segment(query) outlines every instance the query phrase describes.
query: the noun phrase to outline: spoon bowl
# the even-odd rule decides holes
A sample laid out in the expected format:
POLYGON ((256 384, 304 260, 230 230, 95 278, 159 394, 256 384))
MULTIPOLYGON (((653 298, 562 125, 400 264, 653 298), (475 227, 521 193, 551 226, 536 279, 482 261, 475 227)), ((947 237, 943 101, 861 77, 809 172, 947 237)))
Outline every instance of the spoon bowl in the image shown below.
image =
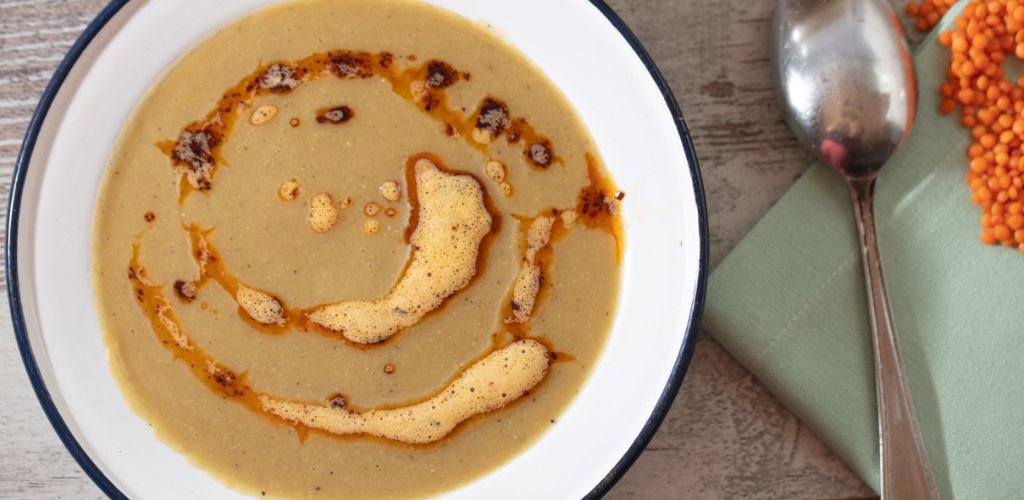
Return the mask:
POLYGON ((916 115, 917 87, 913 65, 899 20, 886 3, 875 0, 779 0, 776 12, 773 47, 776 88, 788 123, 804 145, 810 149, 826 164, 848 177, 866 177, 876 173, 908 137, 916 115))

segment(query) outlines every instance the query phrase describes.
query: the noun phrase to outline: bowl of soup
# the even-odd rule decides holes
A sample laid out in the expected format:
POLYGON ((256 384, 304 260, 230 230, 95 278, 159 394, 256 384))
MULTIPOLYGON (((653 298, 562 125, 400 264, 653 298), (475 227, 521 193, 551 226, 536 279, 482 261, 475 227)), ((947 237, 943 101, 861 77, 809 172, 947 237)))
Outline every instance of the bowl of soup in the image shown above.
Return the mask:
POLYGON ((292 497, 297 498, 525 497, 568 498, 604 494, 650 441, 678 389, 695 345, 707 271, 707 239, 702 190, 692 146, 671 93, 639 43, 608 7, 598 1, 341 0, 185 2, 111 3, 87 29, 47 89, 18 162, 9 218, 8 272, 15 329, 32 382, 54 428, 83 468, 107 495, 152 498, 292 497))

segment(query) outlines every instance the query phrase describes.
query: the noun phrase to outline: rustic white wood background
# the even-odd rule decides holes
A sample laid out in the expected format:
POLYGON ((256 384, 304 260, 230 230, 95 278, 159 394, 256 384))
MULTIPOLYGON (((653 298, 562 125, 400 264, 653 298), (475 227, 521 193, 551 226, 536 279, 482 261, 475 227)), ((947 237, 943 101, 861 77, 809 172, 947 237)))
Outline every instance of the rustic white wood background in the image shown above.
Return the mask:
MULTIPOLYGON (((710 211, 712 263, 716 265, 810 163, 786 127, 774 101, 767 46, 773 0, 608 0, 650 50, 681 103, 702 167, 710 211)), ((611 494, 611 498, 692 499, 743 498, 853 498, 873 495, 867 488, 745 370, 705 333, 698 343, 694 360, 675 405, 652 444, 611 494)), ((28 120, 53 70, 84 27, 105 4, 105 0, 0 0, 0 201, 6 206, 13 166, 28 120)), ((30 387, 12 335, 8 308, 2 305, 0 315, 0 498, 95 498, 103 496, 71 459, 49 426, 30 387)), ((893 0, 900 8, 907 0, 893 0)))

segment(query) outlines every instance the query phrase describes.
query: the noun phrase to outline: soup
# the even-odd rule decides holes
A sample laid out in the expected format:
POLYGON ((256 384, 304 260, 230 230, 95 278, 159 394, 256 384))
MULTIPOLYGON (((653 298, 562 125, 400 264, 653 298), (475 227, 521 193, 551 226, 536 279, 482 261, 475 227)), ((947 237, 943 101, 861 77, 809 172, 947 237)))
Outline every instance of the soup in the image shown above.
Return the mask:
POLYGON ((621 269, 621 198, 604 169, 591 138, 559 91, 529 62, 483 27, 421 2, 391 0, 303 0, 274 5, 237 20, 194 47, 158 81, 136 107, 112 153, 95 212, 93 234, 94 281, 112 369, 129 403, 164 441, 228 486, 250 495, 274 497, 418 497, 441 493, 489 472, 524 450, 557 422, 598 361, 613 318, 621 269))

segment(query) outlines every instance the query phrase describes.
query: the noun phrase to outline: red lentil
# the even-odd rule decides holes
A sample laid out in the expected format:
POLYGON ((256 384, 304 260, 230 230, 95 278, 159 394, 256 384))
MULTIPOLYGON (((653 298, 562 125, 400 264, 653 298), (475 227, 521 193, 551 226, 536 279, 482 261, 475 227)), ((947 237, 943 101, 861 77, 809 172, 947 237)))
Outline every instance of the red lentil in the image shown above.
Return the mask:
MULTIPOLYGON (((950 8, 958 0, 922 0, 918 2, 912 1, 906 5, 906 13, 912 18, 916 18, 916 28, 920 31, 924 32, 929 31, 937 24, 950 8)), ((991 7, 987 6, 982 6, 985 10, 984 17, 994 17, 998 18, 997 14, 1002 10, 990 11, 991 7), (993 16, 988 16, 990 12, 993 16)), ((952 40, 948 40, 943 44, 948 46, 952 40)))

